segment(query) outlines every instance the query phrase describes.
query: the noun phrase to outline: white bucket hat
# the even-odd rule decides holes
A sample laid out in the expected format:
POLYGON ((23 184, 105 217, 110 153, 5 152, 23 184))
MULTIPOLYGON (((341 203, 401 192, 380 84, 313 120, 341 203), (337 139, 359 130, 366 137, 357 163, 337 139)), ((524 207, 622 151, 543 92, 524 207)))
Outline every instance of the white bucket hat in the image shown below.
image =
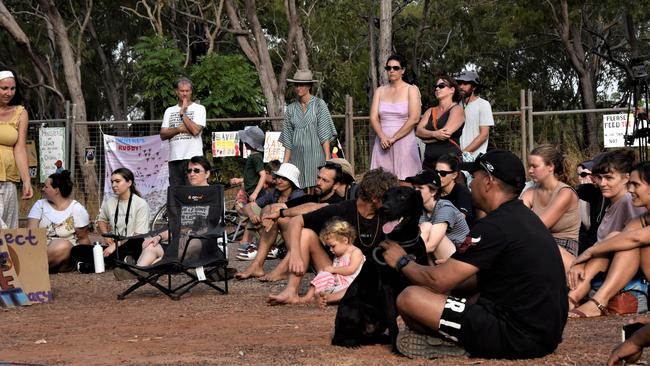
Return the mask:
POLYGON ((292 79, 287 79, 288 82, 297 83, 317 83, 318 81, 313 78, 313 76, 312 72, 308 69, 301 69, 297 70, 292 79))
POLYGON ((10 71, 0 71, 0 80, 2 80, 8 78, 15 78, 13 73, 10 71))
POLYGON ((297 188, 301 188, 299 182, 300 172, 299 168, 292 164, 288 163, 282 163, 280 167, 274 174, 285 178, 292 182, 297 188))

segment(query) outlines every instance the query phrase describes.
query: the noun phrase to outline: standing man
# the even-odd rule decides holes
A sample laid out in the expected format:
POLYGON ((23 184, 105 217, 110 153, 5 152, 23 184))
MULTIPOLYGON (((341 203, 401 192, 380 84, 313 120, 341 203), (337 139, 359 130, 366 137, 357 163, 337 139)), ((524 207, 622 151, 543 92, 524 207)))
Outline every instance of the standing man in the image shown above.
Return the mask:
POLYGON ((188 185, 186 169, 189 159, 194 156, 203 156, 203 145, 201 133, 206 124, 206 112, 205 107, 197 103, 192 102, 192 83, 187 77, 181 77, 177 83, 176 93, 178 97, 178 104, 167 108, 164 115, 160 133, 161 140, 170 140, 170 151, 168 164, 169 170, 169 180, 170 186, 184 185, 188 185))
POLYGON ((461 103, 464 109, 465 115, 465 123, 460 140, 460 144, 464 155, 471 154, 473 158, 477 157, 479 153, 485 153, 487 150, 490 126, 495 126, 490 103, 477 95, 481 89, 480 80, 478 74, 474 71, 463 71, 456 79, 460 88, 460 93, 462 98, 461 103))
POLYGON ((381 244, 387 264, 408 278, 413 285, 405 289, 397 299, 397 309, 407 325, 398 335, 397 349, 410 358, 420 357, 429 358, 464 354, 466 349, 473 357, 514 359, 540 357, 553 352, 561 341, 568 310, 566 276, 558 247, 540 218, 518 199, 525 182, 525 172, 522 162, 511 151, 493 150, 479 157, 465 168, 472 174, 472 198, 475 206, 486 212, 487 216, 477 221, 465 241, 447 261, 435 267, 417 265, 398 244, 389 242, 381 244))

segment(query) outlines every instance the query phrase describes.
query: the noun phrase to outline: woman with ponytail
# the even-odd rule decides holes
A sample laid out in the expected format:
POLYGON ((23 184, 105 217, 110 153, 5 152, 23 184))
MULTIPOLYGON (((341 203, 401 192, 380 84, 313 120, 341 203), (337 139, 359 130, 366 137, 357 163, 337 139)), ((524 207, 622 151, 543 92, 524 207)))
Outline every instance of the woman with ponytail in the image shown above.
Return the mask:
POLYGON ((559 247, 566 272, 578 253, 579 244, 578 239, 580 224, 580 218, 578 208, 578 197, 568 177, 567 163, 562 155, 553 145, 544 144, 535 148, 530 154, 528 160, 528 172, 535 185, 523 193, 521 197, 524 203, 536 213, 550 231, 559 247))

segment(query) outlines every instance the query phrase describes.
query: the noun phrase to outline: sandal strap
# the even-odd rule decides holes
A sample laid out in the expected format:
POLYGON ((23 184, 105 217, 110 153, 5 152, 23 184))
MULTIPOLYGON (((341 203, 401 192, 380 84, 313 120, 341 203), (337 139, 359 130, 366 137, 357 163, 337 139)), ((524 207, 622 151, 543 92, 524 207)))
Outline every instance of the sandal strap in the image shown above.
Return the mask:
POLYGON ((605 306, 594 298, 591 298, 587 301, 593 302, 597 307, 601 313, 603 315, 607 315, 608 311, 606 306, 605 306))

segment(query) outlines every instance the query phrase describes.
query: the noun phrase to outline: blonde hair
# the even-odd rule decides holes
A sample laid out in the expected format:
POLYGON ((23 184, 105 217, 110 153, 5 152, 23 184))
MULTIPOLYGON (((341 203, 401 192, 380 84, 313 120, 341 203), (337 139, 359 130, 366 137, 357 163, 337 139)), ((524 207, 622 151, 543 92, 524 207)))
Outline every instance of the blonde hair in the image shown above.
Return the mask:
POLYGON ((339 236, 347 239, 352 246, 356 238, 356 229, 346 221, 336 217, 326 222, 326 223, 320 232, 319 237, 321 241, 325 243, 327 240, 333 236, 339 236))

